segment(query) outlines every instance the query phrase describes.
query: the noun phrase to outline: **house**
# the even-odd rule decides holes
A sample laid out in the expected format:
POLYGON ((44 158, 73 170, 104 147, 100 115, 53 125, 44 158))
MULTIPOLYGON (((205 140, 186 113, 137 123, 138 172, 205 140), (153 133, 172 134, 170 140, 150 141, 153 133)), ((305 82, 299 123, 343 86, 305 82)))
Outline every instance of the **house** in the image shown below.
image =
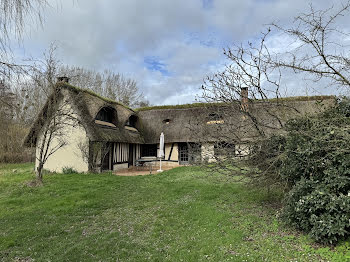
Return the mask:
POLYGON ((190 164, 199 161, 214 161, 216 156, 220 155, 223 149, 231 151, 233 157, 243 156, 249 153, 249 143, 260 138, 261 134, 270 135, 281 131, 278 127, 297 114, 304 114, 315 113, 335 103, 333 96, 288 98, 284 100, 284 105, 278 101, 272 101, 268 103, 257 101, 248 104, 247 90, 242 90, 242 101, 228 104, 218 103, 201 103, 172 106, 157 106, 134 110, 114 101, 102 97, 88 90, 78 88, 70 85, 67 78, 61 78, 56 87, 56 91, 48 100, 33 125, 25 140, 25 146, 36 146, 36 168, 39 164, 38 159, 45 153, 42 149, 48 136, 45 132, 53 120, 52 116, 60 109, 66 112, 59 117, 64 120, 62 125, 57 127, 52 134, 52 139, 46 153, 50 155, 44 165, 44 169, 52 171, 61 172, 63 168, 72 168, 79 172, 110 170, 118 170, 141 164, 148 165, 154 165, 158 163, 157 159, 160 133, 163 132, 165 136, 165 154, 161 164, 174 166, 190 164), (54 100, 58 101, 56 107, 50 106, 54 100))

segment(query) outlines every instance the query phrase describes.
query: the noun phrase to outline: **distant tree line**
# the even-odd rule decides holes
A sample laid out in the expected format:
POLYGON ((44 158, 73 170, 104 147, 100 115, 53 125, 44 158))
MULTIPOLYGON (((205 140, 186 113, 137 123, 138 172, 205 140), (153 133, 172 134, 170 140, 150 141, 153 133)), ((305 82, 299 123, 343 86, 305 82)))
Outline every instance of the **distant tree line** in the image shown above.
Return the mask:
POLYGON ((149 105, 149 102, 143 98, 143 94, 140 92, 136 81, 132 79, 126 77, 119 73, 116 73, 111 70, 105 70, 101 72, 97 72, 92 70, 85 69, 80 67, 74 67, 64 66, 58 69, 60 75, 68 76, 70 80, 70 84, 78 87, 85 88, 89 89, 104 97, 112 99, 132 108, 144 107, 149 105))
POLYGON ((58 76, 66 76, 70 78, 70 84, 83 88, 89 89, 100 95, 122 103, 133 108, 138 107, 148 106, 149 102, 143 98, 143 94, 139 91, 136 81, 128 78, 119 73, 115 73, 110 70, 106 70, 101 73, 96 71, 85 69, 81 67, 76 67, 64 66, 57 58, 55 53, 56 47, 52 45, 45 54, 43 59, 32 60, 31 64, 27 64, 25 73, 6 78, 0 82, 0 120, 2 124, 0 126, 0 162, 13 162, 34 161, 35 157, 32 150, 24 149, 22 143, 25 136, 29 128, 40 112, 48 98, 54 91, 58 76))
POLYGON ((48 5, 47 0, 18 0, 12 1, 0 0, 1 17, 0 22, 0 141, 0 162, 11 162, 34 161, 33 151, 23 148, 22 142, 30 126, 40 111, 47 99, 53 91, 57 76, 65 75, 71 78, 71 84, 84 88, 88 88, 101 95, 119 101, 127 106, 136 107, 141 107, 149 104, 138 89, 136 81, 109 70, 98 72, 78 67, 71 67, 65 66, 56 58, 55 53, 56 48, 52 45, 46 53, 43 59, 33 60, 26 60, 21 63, 15 60, 12 52, 13 48, 12 44, 16 42, 20 43, 27 24, 34 24, 39 28, 45 21, 43 11, 48 5))

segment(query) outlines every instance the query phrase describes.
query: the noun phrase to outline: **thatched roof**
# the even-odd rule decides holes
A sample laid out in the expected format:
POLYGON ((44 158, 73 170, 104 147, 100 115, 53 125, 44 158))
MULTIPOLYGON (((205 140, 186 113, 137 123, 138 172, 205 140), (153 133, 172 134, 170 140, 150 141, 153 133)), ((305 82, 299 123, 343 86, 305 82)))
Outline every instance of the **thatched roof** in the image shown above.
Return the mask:
MULTIPOLYGON (((165 143, 178 142, 198 142, 203 135, 199 136, 198 131, 203 132, 207 127, 206 123, 209 121, 208 114, 211 108, 215 113, 218 109, 217 105, 208 107, 205 105, 200 106, 202 107, 197 106, 190 108, 155 109, 149 110, 145 110, 138 112, 139 117, 141 121, 142 131, 146 143, 158 143, 160 133, 163 132, 165 136, 165 143)), ((232 118, 237 118, 237 112, 232 112, 232 118)), ((210 133, 209 131, 206 135, 208 137, 210 133)))
MULTIPOLYGON (((141 133, 128 130, 124 128, 126 122, 130 116, 136 114, 133 110, 119 103, 99 96, 89 90, 77 88, 66 83, 61 82, 56 85, 57 94, 63 99, 64 98, 69 100, 70 104, 77 114, 80 122, 86 130, 88 136, 91 141, 125 142, 134 143, 144 143, 141 133), (99 125, 95 123, 95 117, 102 107, 114 108, 117 115, 117 127, 108 127, 99 125)), ((53 93, 46 103, 38 116, 32 126, 29 133, 25 139, 24 144, 29 145, 35 143, 38 133, 45 122, 48 108, 54 94, 53 93)))
MULTIPOLYGON (((276 127, 290 119, 301 114, 316 113, 324 108, 334 104, 334 97, 330 96, 298 97, 285 98, 277 100, 261 101, 251 101, 248 112, 253 118, 242 112, 240 102, 227 104, 221 103, 200 103, 170 106, 159 106, 143 108, 133 110, 115 101, 100 96, 88 90, 75 87, 61 81, 57 86, 57 93, 60 97, 69 100, 70 104, 78 115, 80 121, 87 133, 88 137, 91 141, 102 141, 136 143, 158 143, 160 132, 165 133, 165 143, 180 142, 228 141, 236 139, 241 141, 257 139, 262 132, 268 135, 280 132, 276 127), (95 123, 96 114, 104 107, 115 109, 116 127, 103 126, 95 123), (131 115, 139 116, 136 126, 138 132, 125 128, 125 124, 131 115), (253 128, 257 122, 260 130, 253 128)), ((34 123, 25 141, 26 146, 36 142, 37 135, 45 121, 45 116, 49 113, 51 97, 50 97, 34 123)))
POLYGON ((263 102, 259 101, 250 101, 248 113, 252 118, 241 110, 240 102, 227 104, 221 103, 215 104, 201 103, 171 106, 159 106, 137 109, 141 122, 143 135, 146 143, 157 143, 161 132, 165 133, 165 143, 178 142, 190 142, 231 141, 235 140, 244 141, 250 141, 255 139, 260 136, 260 132, 270 135, 280 131, 277 127, 290 119, 299 115, 310 114, 318 112, 324 108, 334 104, 335 100, 333 96, 316 96, 312 97, 305 97, 289 98, 277 100, 271 100, 263 102), (212 116, 219 115, 219 121, 212 120, 212 116), (260 130, 255 127, 253 119, 257 122, 260 130))

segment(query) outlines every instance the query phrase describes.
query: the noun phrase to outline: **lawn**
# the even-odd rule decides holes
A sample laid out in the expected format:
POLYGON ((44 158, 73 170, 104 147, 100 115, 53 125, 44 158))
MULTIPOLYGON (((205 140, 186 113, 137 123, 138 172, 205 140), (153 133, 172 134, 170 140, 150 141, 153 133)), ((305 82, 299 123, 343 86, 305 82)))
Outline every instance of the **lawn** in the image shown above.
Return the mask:
POLYGON ((276 203, 277 194, 271 196, 262 190, 247 187, 242 184, 218 175, 210 175, 195 167, 181 167, 154 175, 130 177, 121 177, 110 174, 53 174, 44 176, 44 187, 29 187, 25 184, 34 178, 32 164, 19 164, 15 165, 0 165, 0 261, 7 261, 343 261, 350 260, 349 242, 340 243, 336 248, 323 247, 315 244, 306 236, 288 229, 280 223, 277 217, 278 209, 276 203))

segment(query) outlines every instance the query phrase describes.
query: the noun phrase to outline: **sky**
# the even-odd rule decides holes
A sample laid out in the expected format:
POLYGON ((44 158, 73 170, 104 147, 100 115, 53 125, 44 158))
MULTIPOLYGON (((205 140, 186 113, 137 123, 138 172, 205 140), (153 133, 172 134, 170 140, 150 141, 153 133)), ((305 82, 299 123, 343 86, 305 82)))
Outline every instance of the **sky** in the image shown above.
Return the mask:
MULTIPOLYGON (((43 11, 43 27, 28 22, 21 47, 17 49, 17 55, 23 57, 40 57, 52 42, 58 46, 58 56, 63 64, 82 67, 99 71, 110 69, 136 80, 139 88, 152 105, 193 103, 200 94, 200 88, 205 78, 220 70, 229 62, 223 54, 223 48, 250 41, 254 43, 272 21, 284 26, 290 26, 295 16, 308 10, 310 2, 302 0, 143 0, 48 0, 49 4, 43 11)), ((332 94, 335 90, 305 88, 295 76, 286 75, 284 85, 289 95, 321 94, 332 94)), ((270 41, 271 47, 278 51, 287 39, 278 32, 272 32, 270 41)), ((328 0, 312 1, 314 7, 324 9, 333 3, 328 0)), ((339 5, 339 0, 332 4, 339 5)))

